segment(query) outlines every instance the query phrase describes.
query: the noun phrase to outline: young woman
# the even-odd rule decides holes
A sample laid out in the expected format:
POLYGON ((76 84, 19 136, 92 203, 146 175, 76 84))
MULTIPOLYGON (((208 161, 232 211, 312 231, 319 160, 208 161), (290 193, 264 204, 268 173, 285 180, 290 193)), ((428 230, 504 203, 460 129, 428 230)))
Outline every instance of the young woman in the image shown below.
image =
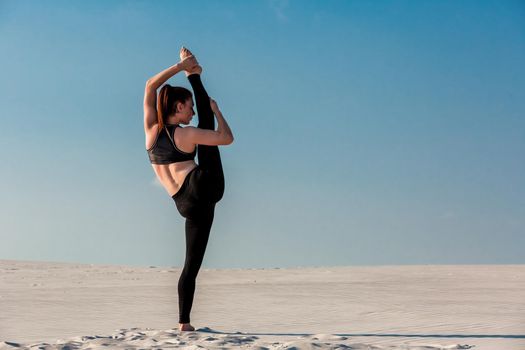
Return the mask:
POLYGON ((190 313, 193 302, 196 280, 205 252, 214 216, 215 204, 221 200, 224 192, 224 177, 218 145, 230 145, 234 139, 233 135, 216 102, 209 97, 200 80, 202 68, 190 51, 182 47, 180 53, 180 62, 149 79, 146 84, 144 102, 144 125, 146 140, 146 149, 155 174, 167 192, 172 197, 179 212, 185 219, 186 253, 185 263, 178 284, 179 308, 179 330, 184 331, 196 330, 190 325, 190 313), (174 87, 167 84, 162 86, 157 98, 157 89, 171 77, 184 70, 194 92, 199 121, 197 129, 192 126, 180 127, 180 124, 188 125, 194 115, 192 93, 183 87, 174 87), (214 114, 218 122, 218 127, 215 131, 214 114), (193 159, 198 151, 198 166, 193 159))

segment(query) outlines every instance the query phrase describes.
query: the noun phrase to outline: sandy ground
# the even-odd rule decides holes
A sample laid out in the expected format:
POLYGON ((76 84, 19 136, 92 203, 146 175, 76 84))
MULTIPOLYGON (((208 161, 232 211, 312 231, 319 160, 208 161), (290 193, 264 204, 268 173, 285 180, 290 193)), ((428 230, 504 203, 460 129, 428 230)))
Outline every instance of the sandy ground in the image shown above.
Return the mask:
POLYGON ((197 281, 197 287, 191 317, 195 332, 178 332, 177 286, 180 268, 164 267, 137 267, 0 260, 0 349, 156 349, 173 348, 196 349, 437 349, 525 349, 525 265, 464 265, 294 268, 290 269, 201 269, 197 281))

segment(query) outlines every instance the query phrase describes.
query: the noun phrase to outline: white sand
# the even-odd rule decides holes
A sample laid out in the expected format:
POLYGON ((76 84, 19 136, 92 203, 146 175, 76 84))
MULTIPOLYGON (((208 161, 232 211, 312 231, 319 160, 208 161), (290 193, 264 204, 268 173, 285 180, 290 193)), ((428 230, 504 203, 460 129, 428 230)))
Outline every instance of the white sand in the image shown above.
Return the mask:
POLYGON ((0 349, 100 349, 104 348, 149 349, 179 348, 190 349, 437 349, 525 349, 525 265, 515 265, 336 267, 284 269, 235 269, 229 270, 203 269, 199 273, 191 320, 197 331, 180 333, 177 329, 178 319, 177 286, 180 268, 138 268, 123 266, 91 265, 0 260, 0 349))

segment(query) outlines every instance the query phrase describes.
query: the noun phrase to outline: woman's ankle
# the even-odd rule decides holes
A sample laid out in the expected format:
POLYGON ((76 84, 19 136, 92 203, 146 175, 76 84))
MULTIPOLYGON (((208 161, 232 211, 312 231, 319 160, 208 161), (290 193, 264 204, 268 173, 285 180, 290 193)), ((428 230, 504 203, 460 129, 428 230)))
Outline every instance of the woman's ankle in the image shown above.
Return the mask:
POLYGON ((182 331, 193 331, 196 329, 189 323, 179 323, 179 330, 182 331))

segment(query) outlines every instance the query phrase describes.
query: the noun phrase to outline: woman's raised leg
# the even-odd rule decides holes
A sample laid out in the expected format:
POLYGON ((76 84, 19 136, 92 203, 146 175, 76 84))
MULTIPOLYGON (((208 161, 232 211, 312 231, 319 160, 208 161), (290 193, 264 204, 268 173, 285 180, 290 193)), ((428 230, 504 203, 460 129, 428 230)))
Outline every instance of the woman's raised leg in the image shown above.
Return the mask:
MULTIPOLYGON (((197 148, 199 165, 203 170, 207 170, 211 176, 210 177, 213 193, 210 193, 211 198, 214 202, 218 202, 222 198, 224 191, 224 178, 223 169, 218 146, 198 145, 197 148)), ((202 83, 200 74, 191 74, 187 76, 193 89, 199 122, 198 127, 202 129, 215 130, 215 119, 214 114, 211 108, 209 97, 202 83)))

